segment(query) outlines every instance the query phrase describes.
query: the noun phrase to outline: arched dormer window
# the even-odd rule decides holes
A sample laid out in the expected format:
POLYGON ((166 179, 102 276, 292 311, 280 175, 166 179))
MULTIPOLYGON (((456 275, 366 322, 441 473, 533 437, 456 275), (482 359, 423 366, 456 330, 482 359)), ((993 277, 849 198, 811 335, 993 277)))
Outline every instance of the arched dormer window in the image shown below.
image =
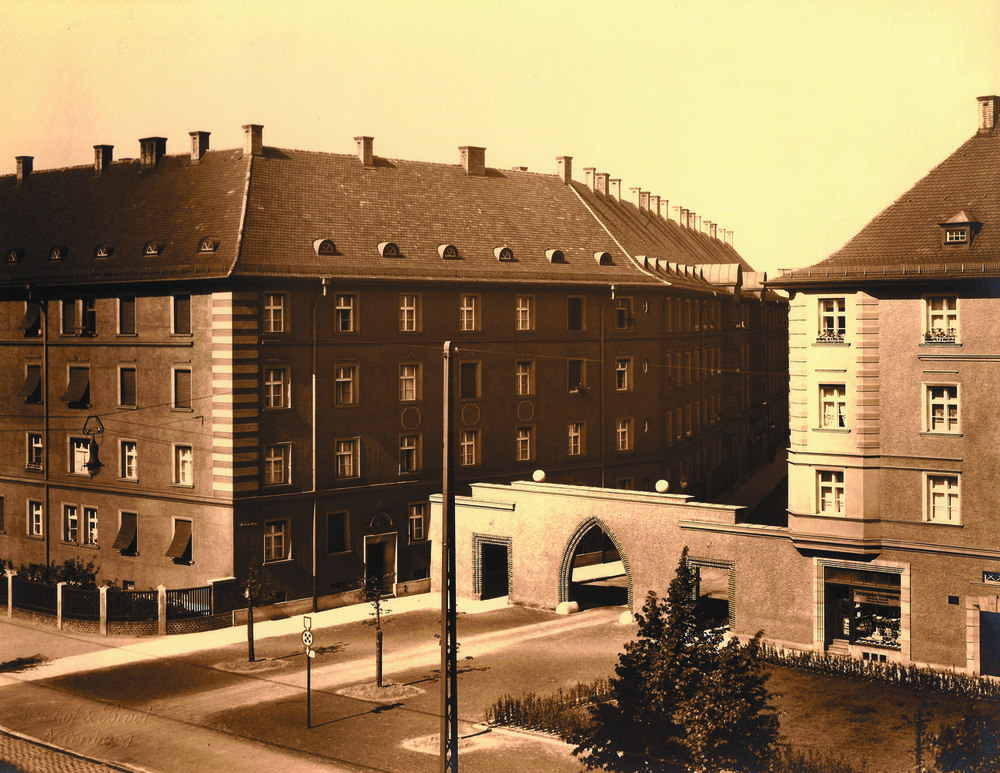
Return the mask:
POLYGON ((319 239, 314 241, 313 246, 319 256, 333 256, 337 254, 336 248, 334 242, 329 239, 319 239))
POLYGON ((108 258, 110 254, 111 250, 108 246, 101 244, 96 247, 94 253, 94 259, 101 259, 108 258))
POLYGON ((210 237, 204 237, 199 241, 198 248, 198 253, 208 253, 215 252, 217 248, 217 241, 210 237))
POLYGON ((66 253, 66 248, 62 246, 54 246, 50 249, 49 256, 49 260, 54 261, 59 261, 63 259, 66 253))
POLYGON ((144 256, 158 256, 162 252, 161 245, 154 241, 149 241, 144 245, 143 252, 144 256))
POLYGON ((459 253, 456 246, 451 244, 442 244, 438 246, 438 252, 442 259, 451 260, 460 259, 459 253))
POLYGON ((18 263, 22 258, 24 253, 23 249, 18 249, 17 248, 8 250, 6 257, 6 263, 18 263))
POLYGON ((379 243, 378 248, 379 252, 382 257, 400 257, 399 247, 394 242, 386 241, 379 243))
POLYGON ((495 255, 499 261, 514 261, 514 254, 512 249, 506 246, 494 248, 495 255))
POLYGON ((545 252, 547 258, 550 263, 565 263, 566 261, 563 251, 558 249, 550 249, 545 252))
POLYGON ((612 259, 611 254, 605 251, 603 252, 599 251, 594 253, 594 257, 599 265, 612 265, 612 259))

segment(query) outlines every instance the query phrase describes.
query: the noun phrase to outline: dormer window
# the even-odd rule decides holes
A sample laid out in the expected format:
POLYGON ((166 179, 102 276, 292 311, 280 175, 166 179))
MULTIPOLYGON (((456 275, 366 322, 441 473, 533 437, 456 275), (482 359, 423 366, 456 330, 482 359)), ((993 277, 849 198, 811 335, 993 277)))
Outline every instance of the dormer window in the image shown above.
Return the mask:
POLYGON ((105 245, 99 245, 95 248, 94 257, 100 259, 108 258, 110 254, 110 248, 105 245))
POLYGON ((200 240, 198 246, 198 253, 208 253, 215 252, 217 248, 217 244, 215 240, 209 237, 205 237, 200 240))
POLYGON ((143 252, 144 256, 158 256, 161 252, 161 246, 157 243, 153 241, 149 241, 144 245, 143 252))
POLYGON ((951 228, 945 230, 945 244, 965 244, 968 240, 968 228, 951 228))
POLYGON ((328 239, 322 239, 314 241, 314 248, 319 256, 333 256, 337 254, 334 242, 328 239))
POLYGON ((395 243, 386 241, 379 243, 378 248, 379 252, 382 257, 399 257, 400 255, 399 248, 395 243))
POLYGON ((942 231, 942 248, 960 248, 969 246, 982 224, 974 220, 965 210, 959 212, 947 221, 938 224, 942 231))
POLYGON ((550 263, 565 263, 566 261, 563 251, 558 249, 550 249, 546 251, 546 257, 550 263))
POLYGON ((495 248, 494 251, 495 255, 499 261, 514 261, 514 254, 511 248, 505 246, 495 248))
POLYGON ((19 249, 10 249, 6 255, 6 263, 18 263, 23 256, 23 250, 19 249))
POLYGON ((65 254, 65 248, 60 246, 55 246, 50 249, 49 256, 49 260, 56 261, 62 260, 65 254))
POLYGON ((595 252, 594 257, 599 265, 612 265, 612 258, 609 252, 595 252))
POLYGON ((442 244, 438 246, 438 252, 442 259, 451 260, 460 259, 459 253, 456 246, 451 244, 442 244))

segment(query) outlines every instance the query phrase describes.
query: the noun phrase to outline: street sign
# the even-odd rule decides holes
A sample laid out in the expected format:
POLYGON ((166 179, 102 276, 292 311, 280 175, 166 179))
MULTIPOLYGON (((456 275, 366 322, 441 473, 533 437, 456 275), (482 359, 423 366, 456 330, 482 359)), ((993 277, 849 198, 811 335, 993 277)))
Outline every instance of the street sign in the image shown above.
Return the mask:
POLYGON ((302 633, 302 641, 304 645, 308 648, 312 645, 313 641, 313 636, 310 630, 304 630, 302 633))
POLYGON ((311 630, 311 617, 309 616, 304 616, 303 619, 303 624, 305 629, 307 630, 311 630))

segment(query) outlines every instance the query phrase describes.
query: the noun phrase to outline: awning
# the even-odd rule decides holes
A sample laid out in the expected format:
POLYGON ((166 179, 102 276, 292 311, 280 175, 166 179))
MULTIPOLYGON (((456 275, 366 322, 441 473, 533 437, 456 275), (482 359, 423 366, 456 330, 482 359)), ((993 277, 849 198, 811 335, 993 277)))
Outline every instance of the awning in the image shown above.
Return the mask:
POLYGON ((28 302, 26 306, 25 314, 18 326, 19 329, 24 330, 32 329, 38 325, 40 320, 40 307, 38 303, 28 302))
POLYGON ((120 551, 129 549, 136 539, 137 531, 137 513, 122 513, 120 528, 112 548, 120 551))
POLYGON ((66 390, 60 399, 65 402, 70 403, 80 403, 89 390, 89 368, 78 368, 70 367, 70 373, 69 382, 66 390))
POLYGON ((191 521, 183 520, 176 520, 174 527, 174 533, 172 541, 165 555, 172 558, 181 558, 187 553, 190 547, 192 526, 191 521))
POLYGON ((41 372, 39 366, 28 366, 27 373, 23 385, 17 393, 18 396, 26 398, 30 397, 36 393, 40 387, 40 380, 41 372))

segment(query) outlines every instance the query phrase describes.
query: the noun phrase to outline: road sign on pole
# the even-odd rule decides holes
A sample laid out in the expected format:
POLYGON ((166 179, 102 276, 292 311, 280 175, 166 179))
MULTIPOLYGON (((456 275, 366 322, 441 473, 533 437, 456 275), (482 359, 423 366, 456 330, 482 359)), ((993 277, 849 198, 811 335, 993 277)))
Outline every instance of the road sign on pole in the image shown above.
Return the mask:
POLYGON ((302 642, 305 648, 305 653, 307 660, 307 728, 311 729, 311 664, 312 660, 315 656, 315 652, 311 649, 314 639, 311 629, 311 618, 308 616, 304 616, 303 621, 305 627, 301 635, 302 642))

